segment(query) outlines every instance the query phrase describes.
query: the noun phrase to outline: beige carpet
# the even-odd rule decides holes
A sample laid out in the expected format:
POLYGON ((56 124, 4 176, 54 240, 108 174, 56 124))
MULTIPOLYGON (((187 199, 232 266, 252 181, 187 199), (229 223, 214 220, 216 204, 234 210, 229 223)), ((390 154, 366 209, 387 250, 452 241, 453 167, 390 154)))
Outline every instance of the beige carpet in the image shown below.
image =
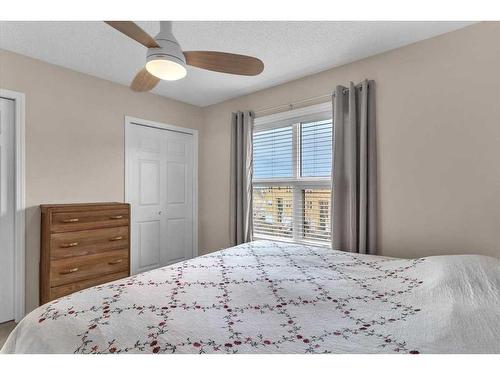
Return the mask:
POLYGON ((0 348, 2 347, 10 333, 14 328, 16 325, 17 324, 13 321, 11 321, 4 323, 0 324, 0 348))

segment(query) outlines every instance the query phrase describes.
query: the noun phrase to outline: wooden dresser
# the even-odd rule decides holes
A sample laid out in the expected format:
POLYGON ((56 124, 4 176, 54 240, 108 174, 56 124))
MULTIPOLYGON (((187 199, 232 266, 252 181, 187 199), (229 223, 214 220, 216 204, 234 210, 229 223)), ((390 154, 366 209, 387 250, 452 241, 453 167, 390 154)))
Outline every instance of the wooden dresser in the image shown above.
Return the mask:
POLYGON ((92 203, 88 204, 67 204, 41 205, 41 247, 40 270, 40 305, 62 296, 70 294, 79 290, 129 276, 130 230, 130 205, 123 203, 92 203))

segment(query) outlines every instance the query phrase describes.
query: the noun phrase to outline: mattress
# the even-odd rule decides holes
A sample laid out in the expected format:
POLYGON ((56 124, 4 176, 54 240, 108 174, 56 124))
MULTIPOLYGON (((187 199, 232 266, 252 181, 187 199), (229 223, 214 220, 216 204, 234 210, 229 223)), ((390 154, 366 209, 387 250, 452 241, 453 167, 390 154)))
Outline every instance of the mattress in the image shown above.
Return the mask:
POLYGON ((308 353, 500 353, 500 261, 489 257, 474 255, 437 256, 415 259, 402 259, 349 253, 311 246, 268 241, 255 241, 78 292, 43 305, 26 316, 10 335, 1 351, 7 353, 308 353))

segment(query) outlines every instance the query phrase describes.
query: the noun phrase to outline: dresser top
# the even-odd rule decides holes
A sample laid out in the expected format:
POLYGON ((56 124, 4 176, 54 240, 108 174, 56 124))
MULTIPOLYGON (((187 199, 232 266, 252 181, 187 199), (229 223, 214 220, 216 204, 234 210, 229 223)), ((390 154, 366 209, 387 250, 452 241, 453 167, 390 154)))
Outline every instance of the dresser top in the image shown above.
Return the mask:
POLYGON ((128 208, 130 204, 121 202, 98 202, 94 203, 78 203, 56 204, 44 204, 40 205, 40 209, 43 211, 50 209, 60 209, 65 211, 70 210, 75 210, 98 209, 128 208))

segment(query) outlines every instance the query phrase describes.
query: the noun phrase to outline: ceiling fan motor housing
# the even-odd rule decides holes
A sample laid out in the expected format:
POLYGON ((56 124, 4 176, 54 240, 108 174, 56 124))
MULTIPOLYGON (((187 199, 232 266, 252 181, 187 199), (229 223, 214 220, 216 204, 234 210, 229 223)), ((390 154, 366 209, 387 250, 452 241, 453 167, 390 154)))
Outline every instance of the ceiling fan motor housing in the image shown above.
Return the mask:
POLYGON ((165 59, 178 63, 185 67, 186 65, 186 61, 184 55, 180 46, 173 34, 171 26, 171 22, 166 22, 164 21, 160 23, 161 27, 160 33, 155 37, 155 41, 157 42, 160 47, 148 48, 146 60, 147 58, 147 62, 152 60, 165 59))

